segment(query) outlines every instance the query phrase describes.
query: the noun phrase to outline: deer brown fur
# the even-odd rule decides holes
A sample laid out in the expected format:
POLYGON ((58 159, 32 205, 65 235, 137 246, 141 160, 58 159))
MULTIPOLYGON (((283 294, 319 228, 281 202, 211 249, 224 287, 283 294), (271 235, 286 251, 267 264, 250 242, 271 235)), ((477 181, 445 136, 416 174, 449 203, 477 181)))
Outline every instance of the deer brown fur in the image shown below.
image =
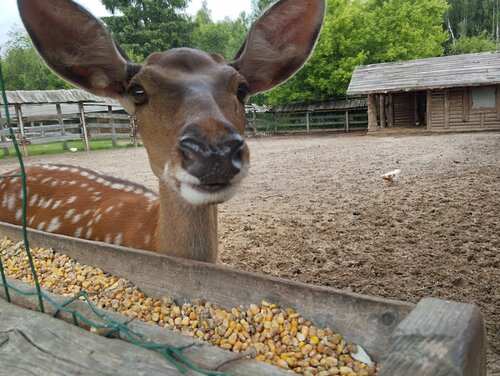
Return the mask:
MULTIPOLYGON (((131 63, 118 49, 104 26, 82 7, 69 0, 17 0, 21 16, 34 45, 51 69, 68 81, 92 93, 117 99, 136 120, 147 152, 151 168, 159 181, 159 195, 133 183, 101 175, 93 171, 65 165, 37 165, 27 168, 28 198, 28 226, 50 232, 161 252, 170 255, 211 262, 217 261, 217 204, 226 201, 235 194, 249 167, 249 151, 243 137, 246 124, 244 105, 249 96, 268 90, 288 79, 301 68, 314 48, 324 17, 326 0, 281 0, 270 7, 251 29, 247 39, 234 60, 228 63, 219 55, 188 48, 181 48, 154 53, 141 65, 131 63)), ((20 178, 10 178, 0 182, 0 221, 20 224, 21 193, 20 178)))

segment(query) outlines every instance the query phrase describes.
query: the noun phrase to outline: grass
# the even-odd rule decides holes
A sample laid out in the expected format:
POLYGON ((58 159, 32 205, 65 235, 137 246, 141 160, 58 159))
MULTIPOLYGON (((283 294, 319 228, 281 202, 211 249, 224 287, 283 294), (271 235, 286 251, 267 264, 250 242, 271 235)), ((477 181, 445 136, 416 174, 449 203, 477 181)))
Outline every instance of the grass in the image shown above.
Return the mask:
MULTIPOLYGON (((28 145, 28 151, 30 156, 45 155, 53 154, 70 153, 70 151, 64 150, 62 142, 56 142, 52 143, 36 145, 28 145)), ((118 143, 116 147, 112 145, 111 140, 96 140, 94 141, 90 141, 90 151, 99 150, 103 150, 117 148, 123 148, 129 145, 125 143, 118 143)), ((68 149, 75 148, 79 151, 83 151, 83 141, 67 141, 68 149)), ((5 153, 0 152, 0 160, 5 159, 12 158, 16 158, 14 147, 8 148, 9 152, 8 156, 3 154, 5 153)))

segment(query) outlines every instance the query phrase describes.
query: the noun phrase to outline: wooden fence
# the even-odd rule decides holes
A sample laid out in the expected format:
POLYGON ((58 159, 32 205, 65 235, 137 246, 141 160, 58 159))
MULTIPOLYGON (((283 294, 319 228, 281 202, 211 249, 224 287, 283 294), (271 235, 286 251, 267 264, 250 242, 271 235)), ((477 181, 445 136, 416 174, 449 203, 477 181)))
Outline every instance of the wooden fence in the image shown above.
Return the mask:
MULTIPOLYGON (((90 150, 90 143, 95 140, 111 140, 112 145, 117 146, 120 140, 136 147, 140 140, 140 135, 132 117, 125 112, 118 102, 97 97, 79 90, 60 90, 56 91, 27 91, 7 92, 11 117, 11 123, 15 130, 17 139, 25 156, 29 155, 29 145, 61 143, 64 150, 69 150, 68 141, 82 141, 84 151, 90 150)), ((266 135, 336 131, 348 132, 352 130, 367 129, 368 121, 366 109, 366 99, 352 98, 348 99, 280 105, 273 108, 250 106, 246 107, 247 119, 247 135, 266 135)), ((5 116, 0 109, 0 147, 5 155, 9 155, 9 150, 12 146, 5 116)))
POLYGON ((247 131, 254 135, 262 134, 269 135, 300 133, 328 132, 333 131, 347 132, 355 130, 366 130, 368 122, 366 110, 357 110, 306 112, 267 112, 261 113, 254 110, 247 111, 247 131))
MULTIPOLYGON (((77 112, 65 113, 61 112, 61 104, 55 104, 54 114, 39 114, 24 116, 20 105, 14 105, 14 116, 12 120, 16 135, 25 157, 29 155, 29 145, 34 145, 61 142, 64 150, 69 150, 68 141, 83 141, 83 150, 88 151, 92 140, 111 140, 112 146, 117 146, 119 140, 127 140, 129 144, 137 147, 139 140, 139 135, 133 119, 119 106, 113 103, 77 103, 77 112), (85 111, 89 107, 92 111, 85 111)), ((0 146, 6 156, 9 152, 9 147, 12 147, 9 130, 5 128, 0 128, 0 146)))

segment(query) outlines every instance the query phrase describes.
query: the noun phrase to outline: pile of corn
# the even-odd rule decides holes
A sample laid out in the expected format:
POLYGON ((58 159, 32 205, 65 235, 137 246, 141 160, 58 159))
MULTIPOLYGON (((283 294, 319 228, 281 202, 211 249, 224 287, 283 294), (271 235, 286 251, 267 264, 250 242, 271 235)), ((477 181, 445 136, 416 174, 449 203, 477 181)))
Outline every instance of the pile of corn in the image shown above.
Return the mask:
MULTIPOLYGON (((100 308, 111 309, 129 317, 156 324, 187 336, 198 338, 233 352, 245 352, 252 348, 255 359, 306 375, 326 375, 366 376, 376 374, 375 366, 362 363, 352 358, 351 352, 356 353, 356 345, 346 343, 341 335, 329 328, 323 329, 314 327, 311 322, 290 308, 283 309, 274 304, 263 301, 260 305, 241 306, 227 311, 212 303, 198 300, 190 304, 177 305, 171 297, 167 296, 159 300, 148 297, 129 281, 107 274, 100 269, 78 263, 67 256, 50 250, 36 248, 31 251, 41 287, 47 290, 60 295, 72 296, 83 290, 87 291, 93 303, 100 308)), ((0 242, 0 255, 7 276, 33 284, 33 279, 28 263, 28 259, 21 243, 15 244, 5 236, 0 242)))

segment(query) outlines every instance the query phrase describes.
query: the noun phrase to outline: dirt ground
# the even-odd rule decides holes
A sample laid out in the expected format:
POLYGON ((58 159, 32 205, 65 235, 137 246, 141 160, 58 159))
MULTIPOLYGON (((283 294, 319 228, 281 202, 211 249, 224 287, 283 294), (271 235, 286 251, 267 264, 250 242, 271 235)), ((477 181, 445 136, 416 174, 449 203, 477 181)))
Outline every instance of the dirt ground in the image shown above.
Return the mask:
MULTIPOLYGON (((500 376, 500 132, 489 133, 367 136, 363 134, 283 137, 249 140, 252 161, 251 174, 236 197, 219 208, 221 263, 245 270, 372 295, 413 302, 417 302, 423 297, 434 297, 478 304, 484 316, 489 337, 488 374, 500 376), (397 168, 401 170, 400 179, 391 186, 379 175, 397 168)), ((82 153, 30 158, 29 163, 44 161, 81 165, 156 188, 156 180, 150 171, 144 149, 123 149, 87 154, 82 153)), ((0 162, 1 172, 16 165, 13 160, 0 162)))

